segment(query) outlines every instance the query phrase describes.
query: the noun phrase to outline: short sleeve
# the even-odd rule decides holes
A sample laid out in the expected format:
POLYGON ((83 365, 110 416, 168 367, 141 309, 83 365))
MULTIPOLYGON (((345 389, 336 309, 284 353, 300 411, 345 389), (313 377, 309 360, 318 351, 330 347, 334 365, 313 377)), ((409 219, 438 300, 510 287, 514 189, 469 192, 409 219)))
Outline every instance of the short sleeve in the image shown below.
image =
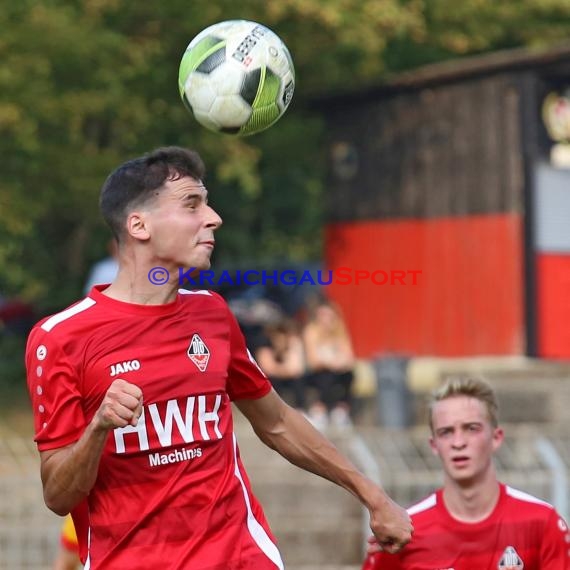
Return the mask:
POLYGON ((230 327, 230 361, 228 377, 227 391, 231 400, 250 399, 257 399, 262 397, 269 393, 271 389, 271 384, 266 376, 261 369, 248 349, 245 342, 244 336, 234 316, 228 308, 228 316, 230 327))
POLYGON ((85 421, 81 403, 81 395, 79 390, 77 373, 53 335, 47 333, 37 326, 29 335, 26 351, 26 361, 27 383, 33 410, 35 434, 34 438, 40 451, 67 446, 78 440, 85 428, 85 421))
POLYGON ((553 509, 547 521, 546 528, 541 540, 541 545, 540 566, 541 570, 570 570, 570 565, 569 547, 570 541, 570 532, 567 524, 563 518, 553 509))

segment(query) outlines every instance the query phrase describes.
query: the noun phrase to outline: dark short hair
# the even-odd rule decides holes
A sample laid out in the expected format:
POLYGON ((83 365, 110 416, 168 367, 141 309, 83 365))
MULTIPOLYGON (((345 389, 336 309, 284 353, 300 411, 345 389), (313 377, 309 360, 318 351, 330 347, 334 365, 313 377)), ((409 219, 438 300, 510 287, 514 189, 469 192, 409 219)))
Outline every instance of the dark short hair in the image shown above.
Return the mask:
POLYGON ((110 174, 102 187, 100 195, 100 207, 102 215, 116 239, 120 241, 123 234, 125 221, 129 212, 157 196, 157 191, 169 180, 176 180, 187 176, 201 182, 205 175, 205 166, 199 154, 195 151, 179 147, 172 146, 159 148, 143 156, 128 161, 121 165, 110 174))

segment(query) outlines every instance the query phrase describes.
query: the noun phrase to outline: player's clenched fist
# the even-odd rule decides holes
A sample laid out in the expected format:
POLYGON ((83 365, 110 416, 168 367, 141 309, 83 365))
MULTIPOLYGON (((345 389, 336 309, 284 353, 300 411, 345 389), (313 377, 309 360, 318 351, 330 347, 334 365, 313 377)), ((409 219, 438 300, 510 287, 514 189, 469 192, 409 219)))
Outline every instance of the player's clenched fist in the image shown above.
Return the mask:
POLYGON ((395 553, 402 549, 412 538, 413 526, 409 514, 387 496, 384 496, 382 501, 370 509, 370 525, 380 549, 391 553, 395 553))
POLYGON ((142 390, 137 386, 122 379, 116 379, 109 387, 96 414, 96 420, 101 428, 106 429, 112 429, 129 425, 135 426, 142 413, 142 405, 143 399, 142 390))

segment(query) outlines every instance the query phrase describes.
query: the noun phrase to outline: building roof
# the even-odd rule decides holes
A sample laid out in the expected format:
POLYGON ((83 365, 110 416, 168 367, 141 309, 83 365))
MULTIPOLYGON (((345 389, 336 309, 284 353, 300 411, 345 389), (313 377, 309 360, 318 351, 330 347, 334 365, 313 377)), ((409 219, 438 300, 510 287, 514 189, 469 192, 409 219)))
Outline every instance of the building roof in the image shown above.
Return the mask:
POLYGON ((393 94, 395 92, 412 90, 452 83, 503 72, 528 70, 537 68, 546 69, 556 68, 561 71, 560 66, 570 77, 570 43, 567 42, 554 47, 544 48, 520 48, 498 51, 476 56, 469 56, 423 66, 407 72, 403 72, 386 77, 382 83, 361 87, 357 90, 337 92, 317 98, 319 104, 336 103, 344 99, 363 99, 372 96, 393 94))

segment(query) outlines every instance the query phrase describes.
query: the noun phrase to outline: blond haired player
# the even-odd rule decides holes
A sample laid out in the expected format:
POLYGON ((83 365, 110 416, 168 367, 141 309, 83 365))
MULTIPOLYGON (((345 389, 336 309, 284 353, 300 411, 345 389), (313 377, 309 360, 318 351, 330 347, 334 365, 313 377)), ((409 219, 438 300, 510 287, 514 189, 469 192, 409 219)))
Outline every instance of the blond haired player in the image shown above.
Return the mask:
POLYGON ((379 552, 378 546, 372 542, 362 570, 565 570, 570 568, 568 553, 570 538, 567 525, 550 504, 498 481, 492 459, 503 441, 504 435, 498 424, 496 396, 486 381, 470 377, 451 379, 435 393, 430 406, 431 448, 441 461, 444 474, 444 486, 409 510, 415 530, 413 540, 398 554, 379 552))

